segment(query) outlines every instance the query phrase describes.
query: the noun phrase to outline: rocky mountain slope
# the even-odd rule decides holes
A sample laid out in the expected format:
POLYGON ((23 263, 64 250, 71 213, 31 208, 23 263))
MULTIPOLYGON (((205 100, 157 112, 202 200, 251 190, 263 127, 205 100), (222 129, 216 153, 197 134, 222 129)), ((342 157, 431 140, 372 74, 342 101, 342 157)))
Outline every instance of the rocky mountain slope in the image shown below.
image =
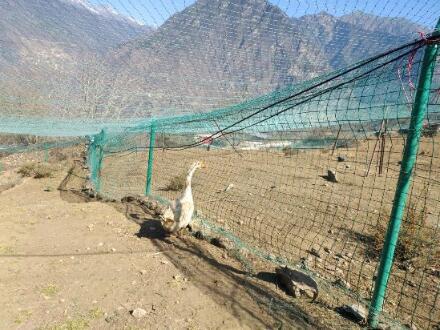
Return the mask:
POLYGON ((167 20, 155 33, 126 44, 118 50, 116 63, 143 76, 146 89, 153 104, 174 107, 205 108, 214 105, 218 106, 271 91, 289 84, 306 80, 326 72, 343 67, 415 38, 419 27, 405 19, 382 18, 357 12, 340 17, 322 13, 295 18, 290 18, 278 7, 265 0, 200 0, 167 20))
POLYGON ((145 114, 153 112, 206 110, 234 103, 284 87, 348 65, 415 38, 422 28, 403 18, 385 18, 358 12, 339 17, 324 12, 295 18, 290 17, 272 2, 264 0, 199 0, 171 17, 155 30, 141 25, 135 21, 119 14, 109 7, 92 5, 85 0, 0 0, 0 71, 4 74, 0 82, 9 86, 21 75, 32 77, 32 86, 40 99, 46 99, 48 94, 60 96, 56 104, 70 103, 66 111, 73 111, 75 103, 84 102, 94 115, 101 108, 109 109, 108 100, 116 100, 112 108, 122 108, 125 113, 139 112, 145 114))
POLYGON ((28 66, 43 67, 47 65, 56 66, 66 61, 75 61, 73 57, 81 53, 104 52, 119 44, 135 37, 142 32, 148 33, 149 29, 127 18, 112 12, 109 8, 96 8, 88 6, 81 0, 0 0, 0 63, 24 67, 28 66))

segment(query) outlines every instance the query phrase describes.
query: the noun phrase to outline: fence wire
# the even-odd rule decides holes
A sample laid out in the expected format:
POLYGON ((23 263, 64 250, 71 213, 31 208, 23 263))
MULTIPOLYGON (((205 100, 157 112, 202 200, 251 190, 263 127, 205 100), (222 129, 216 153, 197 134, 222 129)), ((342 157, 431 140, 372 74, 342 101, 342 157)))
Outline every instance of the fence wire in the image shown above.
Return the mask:
MULTIPOLYGON (((380 256, 392 206, 410 119, 425 41, 418 41, 324 77, 230 108, 211 113, 157 120, 154 150, 152 195, 171 200, 180 196, 183 180, 191 163, 202 159, 207 167, 196 172, 192 185, 196 207, 196 218, 232 234, 245 245, 259 251, 269 260, 301 265, 326 282, 341 287, 333 297, 337 301, 357 301, 368 305, 372 295, 380 256)), ((401 323, 427 329, 438 327, 440 319, 440 265, 439 232, 440 226, 439 137, 437 133, 440 126, 440 68, 437 64, 412 183, 384 306, 384 315, 401 323)), ((104 155, 101 171, 101 194, 118 199, 128 194, 143 194, 145 190, 150 126, 148 123, 120 134, 108 134, 103 145, 104 155)))

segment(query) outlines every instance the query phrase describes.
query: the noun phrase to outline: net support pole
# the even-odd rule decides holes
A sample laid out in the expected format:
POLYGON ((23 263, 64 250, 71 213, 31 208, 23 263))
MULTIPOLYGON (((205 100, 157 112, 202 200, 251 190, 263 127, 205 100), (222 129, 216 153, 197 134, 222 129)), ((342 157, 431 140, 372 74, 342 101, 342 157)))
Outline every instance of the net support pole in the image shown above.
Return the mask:
POLYGON ((146 179, 145 196, 147 196, 151 194, 152 182, 153 166, 154 152, 155 141, 156 129, 156 124, 154 120, 151 124, 150 131, 149 148, 148 157, 148 161, 146 179))
POLYGON ((93 185, 96 192, 99 193, 101 186, 101 172, 103 156, 103 145, 105 138, 105 130, 102 130, 99 134, 95 135, 90 139, 89 148, 89 152, 88 152, 90 160, 90 179, 93 185))
POLYGON ((44 162, 47 163, 48 163, 49 159, 49 145, 50 144, 46 143, 44 145, 44 162))
MULTIPOLYGON (((438 44, 430 44, 426 46, 414 103, 412 111, 407 141, 404 151, 391 214, 388 226, 383 249, 381 255, 380 263, 368 316, 368 323, 371 328, 377 328, 379 321, 379 317, 382 309, 393 261, 401 224, 406 205, 408 193, 411 183, 411 178, 417 155, 424 118, 426 116, 435 64, 438 51, 438 44)), ((440 18, 437 25, 435 34, 439 35, 440 22, 440 18)))

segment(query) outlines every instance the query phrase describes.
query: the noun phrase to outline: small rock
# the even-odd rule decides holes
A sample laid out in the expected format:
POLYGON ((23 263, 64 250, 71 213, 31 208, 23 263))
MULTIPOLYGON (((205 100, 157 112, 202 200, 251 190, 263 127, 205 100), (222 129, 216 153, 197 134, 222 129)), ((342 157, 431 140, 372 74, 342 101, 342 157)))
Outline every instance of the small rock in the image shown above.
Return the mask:
POLYGON ((239 222, 240 225, 243 225, 244 223, 243 219, 242 221, 241 219, 239 222))
POLYGON ((161 262, 160 260, 161 264, 166 264, 164 265, 169 264, 169 262, 165 260, 161 260, 161 262))
POLYGON ((351 286, 348 282, 341 278, 338 278, 334 283, 334 285, 344 288, 350 289, 351 287, 351 286))
MULTIPOLYGON (((408 329, 415 330, 417 330, 418 329, 416 325, 413 323, 406 323, 402 325, 408 329)), ((437 329, 440 328, 440 324, 438 324, 439 328, 438 326, 437 329)), ((432 328, 435 329, 436 329, 436 327, 432 328)))
POLYGON ((205 238, 205 236, 202 231, 198 230, 200 231, 198 231, 194 233, 194 237, 200 240, 204 240, 205 238))
POLYGON ((111 252, 116 252, 116 249, 115 248, 111 248, 111 252))
POLYGON ((327 175, 326 180, 330 182, 336 183, 338 182, 336 174, 337 173, 333 170, 329 169, 327 173, 327 175))
POLYGON ((433 276, 438 277, 440 277, 440 269, 434 268, 436 267, 430 267, 432 268, 428 268, 427 271, 427 272, 433 276))
POLYGON ((178 274, 176 275, 174 275, 173 278, 176 282, 187 282, 188 280, 187 278, 182 276, 183 275, 178 274))
POLYGON ((318 251, 314 248, 312 248, 309 252, 309 253, 318 258, 321 258, 321 256, 318 251))
POLYGON ((233 188, 234 186, 234 184, 232 183, 230 184, 226 187, 224 191, 227 192, 233 188))
POLYGON ((287 293, 297 298, 301 296, 302 292, 312 297, 313 302, 318 296, 318 286, 316 282, 313 278, 306 274, 296 270, 289 268, 287 266, 283 268, 280 267, 276 269, 277 278, 282 287, 286 289, 287 293))
POLYGON ((346 169, 350 169, 352 167, 350 165, 346 164, 345 167, 346 169))
POLYGON ((238 250, 238 254, 245 258, 249 257, 249 250, 245 248, 241 247, 243 248, 241 248, 238 250))
POLYGON ((331 251, 328 247, 324 247, 324 250, 325 252, 330 254, 331 252, 331 251))
POLYGON ((94 224, 89 224, 88 227, 89 231, 93 231, 94 227, 94 224))
POLYGON ((99 245, 97 246, 101 247, 105 244, 102 242, 101 242, 97 244, 99 245))
POLYGON ((340 307, 337 308, 337 312, 346 317, 358 323, 363 324, 366 322, 367 317, 367 313, 366 309, 362 306, 358 304, 355 304, 351 305, 344 305, 340 307))
POLYGON ((142 269, 141 271, 140 269, 140 274, 143 275, 144 275, 148 272, 146 270, 142 269))
POLYGON ((216 237, 211 239, 211 244, 223 249, 229 250, 234 248, 234 243, 230 240, 224 237, 216 237))
POLYGON ((147 314, 147 313, 144 309, 140 308, 137 308, 135 309, 130 312, 132 316, 136 318, 136 319, 140 319, 146 316, 147 314))
POLYGON ((406 283, 411 287, 416 287, 416 285, 413 281, 409 280, 407 280, 406 283))
POLYGON ((338 156, 337 159, 338 162, 345 162, 346 161, 346 157, 344 156, 338 156))
POLYGON ((403 270, 407 271, 411 273, 415 271, 415 269, 410 261, 405 261, 397 266, 399 267, 399 268, 403 270))

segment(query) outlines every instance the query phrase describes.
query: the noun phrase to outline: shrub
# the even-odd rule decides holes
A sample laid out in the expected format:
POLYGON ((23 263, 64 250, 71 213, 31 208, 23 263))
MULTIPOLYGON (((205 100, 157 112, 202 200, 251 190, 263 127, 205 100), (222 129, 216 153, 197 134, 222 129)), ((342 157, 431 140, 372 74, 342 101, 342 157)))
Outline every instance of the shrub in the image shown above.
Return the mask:
POLYGON ((182 174, 175 176, 172 178, 171 179, 165 188, 165 190, 170 191, 178 191, 182 190, 185 186, 186 180, 186 176, 183 172, 182 174))
POLYGON ((33 176, 33 172, 35 167, 35 164, 33 163, 28 163, 24 165, 18 170, 18 173, 22 175, 24 177, 29 177, 33 176))
POLYGON ((296 152, 297 151, 293 148, 289 146, 287 146, 282 148, 282 152, 284 153, 284 156, 289 157, 295 154, 296 152))
POLYGON ((43 178, 47 178, 52 176, 53 170, 51 167, 46 164, 26 163, 28 164, 23 165, 18 171, 18 173, 22 175, 24 177, 33 177, 37 179, 43 178))
MULTIPOLYGON (((409 201, 402 223, 395 252, 395 260, 398 262, 403 262, 420 256, 428 252, 429 248, 427 243, 431 240, 428 228, 426 226, 427 214, 425 206, 419 207, 411 201, 409 201)), ((371 252, 372 256, 378 258, 380 255, 383 248, 389 220, 389 212, 383 212, 378 220, 373 237, 373 244, 371 252)))
POLYGON ((50 157, 54 159, 55 161, 59 162, 64 161, 68 159, 68 157, 63 151, 55 149, 56 150, 51 150, 49 153, 50 157))

